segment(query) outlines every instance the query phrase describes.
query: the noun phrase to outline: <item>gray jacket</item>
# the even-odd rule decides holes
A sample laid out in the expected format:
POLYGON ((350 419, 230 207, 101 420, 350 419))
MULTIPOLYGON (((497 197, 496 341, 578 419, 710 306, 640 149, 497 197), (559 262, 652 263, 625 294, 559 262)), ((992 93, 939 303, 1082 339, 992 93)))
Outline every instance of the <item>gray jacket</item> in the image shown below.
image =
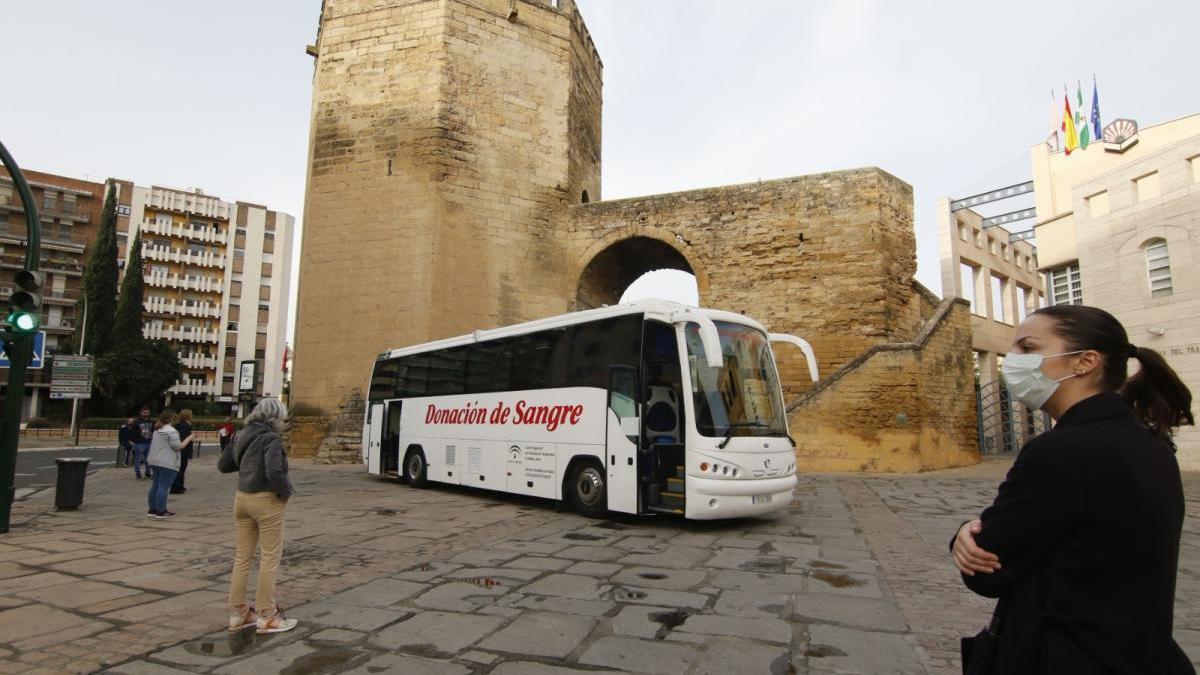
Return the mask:
POLYGON ((269 425, 259 422, 255 422, 248 425, 236 436, 232 455, 236 458, 239 473, 238 490, 246 493, 273 492, 281 499, 287 499, 294 491, 288 475, 288 461, 281 437, 269 425))
POLYGON ((181 439, 177 430, 172 425, 164 425, 153 432, 150 443, 150 447, 147 459, 147 463, 151 466, 161 467, 178 471, 180 467, 180 457, 179 452, 182 446, 181 439))

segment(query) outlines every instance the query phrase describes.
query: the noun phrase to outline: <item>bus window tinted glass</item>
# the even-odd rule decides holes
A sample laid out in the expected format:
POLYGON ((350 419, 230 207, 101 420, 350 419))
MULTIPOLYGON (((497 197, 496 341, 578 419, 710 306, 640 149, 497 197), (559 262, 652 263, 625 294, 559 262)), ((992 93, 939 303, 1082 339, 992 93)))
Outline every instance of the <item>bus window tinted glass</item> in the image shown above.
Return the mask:
POLYGON ((378 401, 394 397, 396 395, 397 379, 400 363, 400 359, 377 360, 371 379, 368 397, 370 401, 378 401))
POLYGON ((403 395, 407 397, 427 395, 430 364, 430 354, 418 354, 405 358, 406 364, 404 380, 403 395))
POLYGON ((467 351, 466 347, 460 347, 429 353, 429 374, 426 395, 452 395, 463 394, 465 390, 464 381, 467 351))
POLYGON ((567 352, 569 344, 569 333, 565 328, 531 334, 515 338, 512 357, 511 380, 511 389, 535 389, 561 387, 566 385, 567 352))
POLYGON ((574 326, 570 369, 570 386, 607 388, 609 384, 609 367, 613 365, 637 366, 641 348, 642 315, 630 315, 574 326))

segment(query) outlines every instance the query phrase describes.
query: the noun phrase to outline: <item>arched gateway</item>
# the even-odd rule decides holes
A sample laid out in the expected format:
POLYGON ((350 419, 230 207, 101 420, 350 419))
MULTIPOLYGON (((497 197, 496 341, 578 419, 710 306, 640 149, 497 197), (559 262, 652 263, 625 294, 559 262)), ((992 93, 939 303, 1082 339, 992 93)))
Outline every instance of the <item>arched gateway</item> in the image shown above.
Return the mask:
POLYGON ((301 412, 319 413, 292 436, 295 452, 356 442, 356 410, 329 424, 366 385, 372 361, 383 350, 617 301, 627 286, 648 270, 673 269, 694 273, 703 305, 747 313, 773 329, 809 338, 819 358, 822 382, 814 388, 798 355, 779 354, 802 468, 915 470, 975 461, 968 311, 957 303, 939 300, 916 285, 911 187, 882 170, 869 168, 613 201, 600 200, 601 62, 572 0, 325 0, 315 47, 314 103, 300 275, 293 397, 301 412))

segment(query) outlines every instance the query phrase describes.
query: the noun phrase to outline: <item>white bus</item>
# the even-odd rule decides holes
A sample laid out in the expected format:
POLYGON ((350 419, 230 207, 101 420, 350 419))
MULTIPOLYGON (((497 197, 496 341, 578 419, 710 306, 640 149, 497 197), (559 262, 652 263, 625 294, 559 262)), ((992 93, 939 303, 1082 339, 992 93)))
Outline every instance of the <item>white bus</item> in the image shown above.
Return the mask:
POLYGON ((755 516, 787 508, 796 482, 795 459, 771 342, 788 342, 803 349, 814 382, 818 373, 810 345, 797 337, 769 334, 761 324, 742 315, 653 299, 569 314, 382 353, 376 360, 370 384, 363 433, 363 460, 371 474, 403 477, 412 487, 435 481, 566 501, 584 515, 669 513, 697 519, 755 516))

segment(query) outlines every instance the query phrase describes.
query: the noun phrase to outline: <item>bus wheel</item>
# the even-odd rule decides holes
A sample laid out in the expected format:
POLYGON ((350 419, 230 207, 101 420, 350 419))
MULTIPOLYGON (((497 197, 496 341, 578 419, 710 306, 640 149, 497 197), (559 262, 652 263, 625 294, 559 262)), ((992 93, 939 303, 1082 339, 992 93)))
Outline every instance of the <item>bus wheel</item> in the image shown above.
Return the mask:
POLYGON ((420 449, 412 449, 406 454, 403 473, 406 480, 411 487, 421 488, 425 486, 426 482, 427 465, 423 453, 420 449))
POLYGON ((603 470, 599 465, 591 462, 583 462, 578 465, 572 473, 568 485, 568 497, 574 509, 581 514, 588 517, 604 517, 607 512, 607 501, 605 477, 603 470))

